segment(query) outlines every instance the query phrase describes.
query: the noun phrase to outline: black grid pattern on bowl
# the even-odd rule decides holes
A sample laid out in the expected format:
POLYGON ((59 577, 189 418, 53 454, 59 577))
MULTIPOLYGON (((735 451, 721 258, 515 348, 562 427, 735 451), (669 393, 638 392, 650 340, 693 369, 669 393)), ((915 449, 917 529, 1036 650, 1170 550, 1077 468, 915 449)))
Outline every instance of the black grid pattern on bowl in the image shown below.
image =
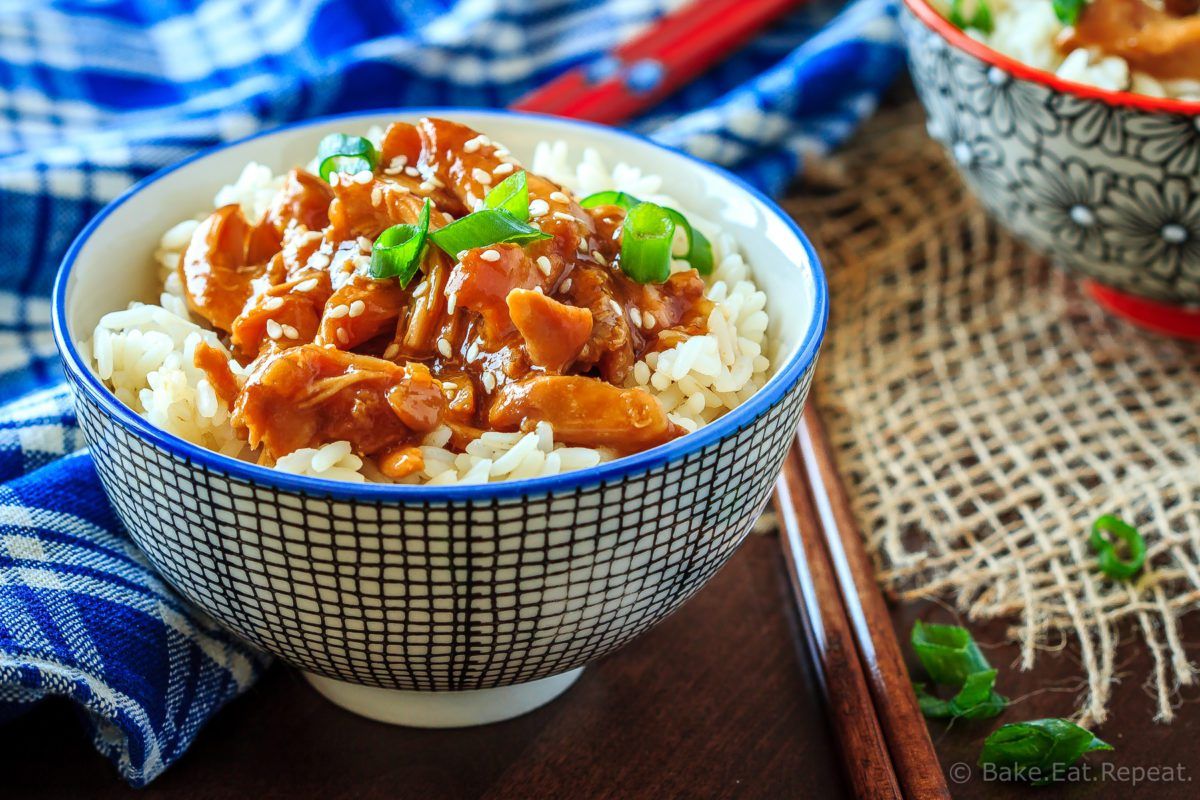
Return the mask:
POLYGON ((599 484, 546 494, 455 503, 348 501, 257 485, 172 455, 120 426, 80 388, 74 386, 80 421, 108 496, 137 544, 182 594, 239 635, 302 669, 350 682, 387 688, 440 691, 487 688, 534 680, 578 667, 620 646, 665 617, 693 594, 732 554, 764 507, 797 425, 812 376, 811 366, 795 387, 751 423, 704 448, 657 468, 599 484))

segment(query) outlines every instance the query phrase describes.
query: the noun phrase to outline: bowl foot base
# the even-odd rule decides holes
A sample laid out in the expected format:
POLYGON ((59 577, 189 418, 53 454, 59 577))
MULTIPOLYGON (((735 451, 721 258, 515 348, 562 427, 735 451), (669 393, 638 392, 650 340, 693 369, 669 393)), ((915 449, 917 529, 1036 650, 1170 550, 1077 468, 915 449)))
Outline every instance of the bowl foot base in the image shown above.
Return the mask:
POLYGON ((531 682, 489 689, 441 692, 432 692, 386 689, 354 684, 309 673, 303 673, 306 680, 323 696, 334 704, 359 715, 390 724, 422 728, 448 728, 478 726, 510 719, 525 714, 555 699, 573 685, 583 671, 583 667, 531 682))
POLYGON ((1093 281, 1084 281, 1084 289, 1099 305, 1112 314, 1148 330, 1171 337, 1187 339, 1200 339, 1200 307, 1192 307, 1173 305, 1127 294, 1093 281))

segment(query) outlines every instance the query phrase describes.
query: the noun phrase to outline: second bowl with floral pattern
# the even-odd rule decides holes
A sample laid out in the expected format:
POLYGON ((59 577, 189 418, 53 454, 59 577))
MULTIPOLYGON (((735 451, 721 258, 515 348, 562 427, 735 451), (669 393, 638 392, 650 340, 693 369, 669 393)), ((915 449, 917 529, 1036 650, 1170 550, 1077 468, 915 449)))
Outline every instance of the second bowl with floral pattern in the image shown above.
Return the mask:
POLYGON ((1147 327, 1175 335, 1200 337, 1200 104, 1099 89, 1070 82, 1010 59, 963 33, 922 0, 906 0, 900 17, 914 83, 927 112, 929 134, 943 144, 969 187, 994 217, 1020 238, 1064 266, 1087 277, 1091 294, 1106 307, 1147 327))

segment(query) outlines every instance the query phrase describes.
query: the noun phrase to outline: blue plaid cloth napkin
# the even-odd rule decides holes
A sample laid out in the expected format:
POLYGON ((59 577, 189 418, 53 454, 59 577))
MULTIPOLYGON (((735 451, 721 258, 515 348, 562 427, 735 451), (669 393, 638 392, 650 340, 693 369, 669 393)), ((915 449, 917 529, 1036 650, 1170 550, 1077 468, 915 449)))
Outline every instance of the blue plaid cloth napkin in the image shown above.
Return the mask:
MULTIPOLYGON (((256 680, 267 660, 191 608, 158 578, 125 536, 98 483, 61 379, 49 325, 49 291, 63 252, 86 221, 132 182, 198 150, 292 120, 374 107, 417 105, 504 106, 568 68, 590 62, 676 6, 680 0, 254 0, 0 0, 0 302, 0 721, 15 716, 46 695, 68 696, 82 708, 97 746, 133 786, 145 785, 181 755, 208 717, 256 680)), ((780 192, 808 158, 829 152, 869 114, 902 63, 893 0, 854 0, 850 5, 814 0, 633 124, 656 139, 731 168, 768 191, 780 192)))

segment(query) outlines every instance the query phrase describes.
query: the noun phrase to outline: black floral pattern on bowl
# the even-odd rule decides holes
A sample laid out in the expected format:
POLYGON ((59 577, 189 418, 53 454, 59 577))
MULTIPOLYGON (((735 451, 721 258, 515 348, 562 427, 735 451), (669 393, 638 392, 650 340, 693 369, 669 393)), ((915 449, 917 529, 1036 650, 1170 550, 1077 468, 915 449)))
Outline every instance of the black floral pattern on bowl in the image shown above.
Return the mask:
POLYGON ((905 7, 900 16, 914 82, 928 115, 928 131, 942 144, 976 196, 1012 232, 1063 265, 1125 292, 1181 304, 1200 304, 1200 117, 1110 104, 1015 75, 956 47, 905 7))

